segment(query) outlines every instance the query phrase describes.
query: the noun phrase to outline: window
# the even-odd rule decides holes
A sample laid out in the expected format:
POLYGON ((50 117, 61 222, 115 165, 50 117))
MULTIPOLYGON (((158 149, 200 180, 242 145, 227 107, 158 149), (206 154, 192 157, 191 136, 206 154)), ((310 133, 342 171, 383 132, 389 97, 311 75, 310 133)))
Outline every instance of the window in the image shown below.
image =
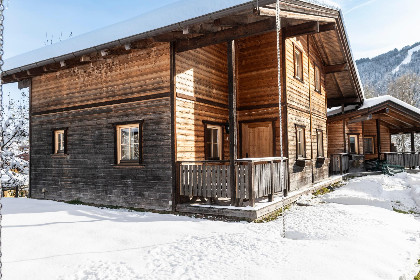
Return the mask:
POLYGON ((358 154, 358 135, 349 135, 349 153, 354 154, 358 154))
POLYGON ((141 125, 138 123, 134 124, 117 125, 116 129, 117 143, 117 164, 133 164, 140 163, 142 154, 141 153, 141 125))
POLYGON ((54 148, 53 153, 56 154, 65 154, 66 150, 65 145, 66 147, 66 131, 63 129, 59 129, 61 130, 54 130, 53 137, 54 148))
POLYGON ((302 52, 298 48, 294 47, 294 62, 295 78, 299 79, 299 80, 303 81, 303 69, 302 52))
POLYGON ((222 158, 222 132, 223 134, 222 126, 218 125, 214 125, 206 124, 205 127, 205 159, 208 160, 221 160, 222 158))
POLYGON ((363 145, 364 153, 367 154, 373 154, 375 153, 374 148, 374 138, 372 137, 364 137, 363 141, 363 145))
POLYGON ((324 157, 323 140, 323 131, 317 129, 316 133, 317 137, 317 157, 324 157))
POLYGON ((300 126, 296 126, 296 135, 297 153, 297 158, 304 158, 306 157, 305 150, 305 138, 304 127, 300 126))
POLYGON ((320 71, 319 67, 315 65, 314 72, 314 81, 315 91, 320 92, 321 92, 321 78, 320 71))

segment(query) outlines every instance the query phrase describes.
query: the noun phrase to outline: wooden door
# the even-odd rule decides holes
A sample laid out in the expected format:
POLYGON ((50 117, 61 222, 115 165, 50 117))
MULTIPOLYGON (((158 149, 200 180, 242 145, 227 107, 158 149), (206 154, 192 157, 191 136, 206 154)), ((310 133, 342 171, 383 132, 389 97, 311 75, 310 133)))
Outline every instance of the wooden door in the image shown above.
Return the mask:
POLYGON ((273 129, 272 122, 255 122, 253 123, 242 123, 242 157, 245 158, 273 157, 273 129))

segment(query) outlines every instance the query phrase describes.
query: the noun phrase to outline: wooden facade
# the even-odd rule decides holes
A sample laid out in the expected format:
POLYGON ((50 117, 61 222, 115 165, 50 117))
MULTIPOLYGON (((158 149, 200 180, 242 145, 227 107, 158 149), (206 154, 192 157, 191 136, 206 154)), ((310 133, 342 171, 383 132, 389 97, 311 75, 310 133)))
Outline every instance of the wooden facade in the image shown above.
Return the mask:
MULTIPOLYGON (((378 102, 371 106, 366 106, 359 109, 346 110, 342 113, 337 111, 328 117, 328 138, 330 145, 328 145, 328 155, 349 154, 352 156, 362 156, 363 160, 382 159, 386 159, 385 154, 394 153, 391 141, 391 135, 395 134, 408 133, 412 134, 414 139, 414 133, 420 132, 420 114, 417 109, 413 108, 409 105, 390 97, 377 97, 384 100, 382 102, 378 102), (350 137, 357 139, 355 149, 351 148, 350 137)), ((415 153, 414 146, 412 144, 410 153, 415 153)))
POLYGON ((3 75, 2 79, 7 82, 31 80, 31 142, 31 197, 61 200, 78 199, 85 202, 174 211, 176 204, 191 197, 230 198, 233 204, 240 205, 246 199, 252 206, 257 198, 305 188, 329 176, 329 142, 339 139, 327 127, 327 107, 336 104, 360 104, 363 100, 339 12, 305 3, 301 8, 282 2, 283 19, 278 47, 272 3, 258 10, 249 9, 193 23, 180 32, 177 28, 158 35, 132 40, 128 45, 112 47, 104 52, 94 52, 60 62, 17 73, 3 75), (123 134, 119 129, 123 126, 136 132, 129 132, 128 161, 120 160, 123 152, 123 134), (64 130, 64 153, 58 153, 53 148, 55 130, 64 130), (277 51, 280 51, 280 70, 277 66, 277 51), (280 185, 280 173, 286 176, 280 185), (280 143, 285 158, 281 159, 280 143), (278 70, 282 85, 278 85, 278 70))
POLYGON ((168 209, 172 194, 170 154, 171 156, 169 61, 170 49, 168 43, 160 43, 145 49, 79 66, 33 78, 31 89, 31 196, 35 198, 45 198, 59 200, 80 200, 93 203, 157 209, 168 209), (115 125, 124 122, 129 122, 143 121, 142 137, 142 162, 136 166, 125 167, 115 164, 115 125), (67 128, 67 148, 65 154, 52 154, 52 133, 59 128, 67 128))

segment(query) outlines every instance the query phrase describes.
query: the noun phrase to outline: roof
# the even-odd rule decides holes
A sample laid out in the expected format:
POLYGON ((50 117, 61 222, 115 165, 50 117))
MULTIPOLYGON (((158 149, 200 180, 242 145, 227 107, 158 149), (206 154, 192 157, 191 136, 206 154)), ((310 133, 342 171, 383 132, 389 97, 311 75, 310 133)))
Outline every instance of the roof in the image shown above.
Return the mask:
MULTIPOLYGON (((122 45, 134 39, 133 37, 143 34, 144 35, 175 25, 181 28, 183 23, 195 19, 208 16, 217 13, 243 6, 256 4, 256 1, 242 0, 181 0, 174 3, 116 24, 50 45, 7 59, 4 64, 3 69, 6 75, 26 70, 32 67, 45 65, 47 63, 39 64, 43 62, 58 62, 70 57, 75 57, 78 53, 86 50, 97 51, 105 48, 107 44, 122 45)), ((336 10, 339 10, 339 6, 335 3, 329 0, 302 0, 304 2, 336 10)), ((275 3, 275 0, 259 0, 260 4, 275 3)))
MULTIPOLYGON (((355 105, 346 106, 344 109, 344 112, 359 111, 372 108, 387 102, 392 102, 401 106, 411 111, 420 115, 420 109, 413 106, 407 103, 389 95, 385 95, 383 96, 375 97, 373 98, 365 99, 363 105, 359 107, 355 105)), ((327 116, 330 117, 337 115, 341 113, 341 107, 333 107, 335 108, 328 109, 327 112, 327 116)))

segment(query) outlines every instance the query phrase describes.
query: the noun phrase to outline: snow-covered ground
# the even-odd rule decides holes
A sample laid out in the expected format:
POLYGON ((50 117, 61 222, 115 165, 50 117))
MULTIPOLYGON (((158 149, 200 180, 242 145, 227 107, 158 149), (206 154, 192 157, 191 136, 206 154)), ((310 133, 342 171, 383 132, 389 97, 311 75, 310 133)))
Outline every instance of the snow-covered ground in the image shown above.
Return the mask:
POLYGON ((416 263, 420 256, 420 219, 418 215, 397 213, 391 209, 396 208, 405 211, 420 212, 420 175, 402 174, 394 177, 374 176, 353 179, 346 185, 329 194, 319 197, 303 197, 299 206, 292 206, 286 213, 286 238, 282 238, 282 218, 265 224, 212 221, 178 216, 105 209, 47 201, 27 199, 3 199, 4 209, 2 242, 4 279, 228 279, 371 279, 412 279, 420 268, 416 263))

